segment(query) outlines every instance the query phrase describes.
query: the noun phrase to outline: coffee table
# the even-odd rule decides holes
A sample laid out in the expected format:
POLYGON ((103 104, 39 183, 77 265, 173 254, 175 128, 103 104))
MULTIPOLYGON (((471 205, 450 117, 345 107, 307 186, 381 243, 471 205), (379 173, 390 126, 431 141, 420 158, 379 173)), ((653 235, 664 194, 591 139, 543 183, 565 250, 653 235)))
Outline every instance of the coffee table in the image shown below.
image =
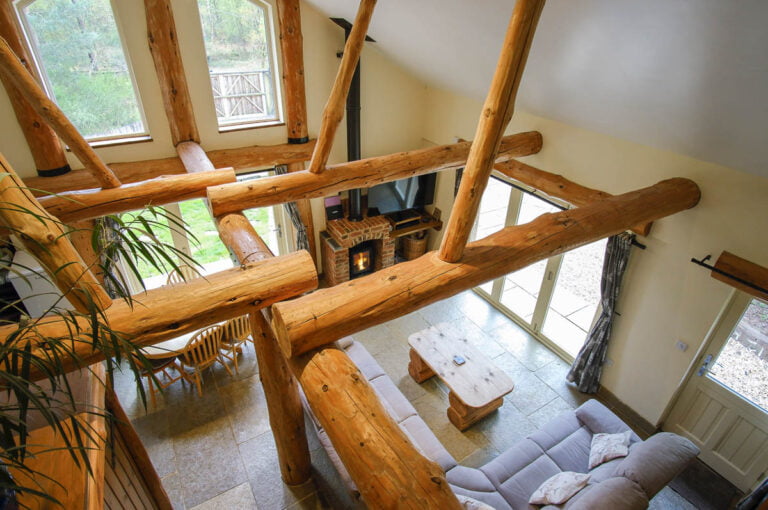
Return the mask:
POLYGON ((503 396, 511 392, 514 387, 513 381, 476 348, 471 345, 466 337, 458 330, 446 323, 442 323, 411 335, 408 340, 410 352, 409 374, 418 384, 436 375, 450 388, 447 415, 452 424, 462 431, 501 406, 503 402, 503 396))

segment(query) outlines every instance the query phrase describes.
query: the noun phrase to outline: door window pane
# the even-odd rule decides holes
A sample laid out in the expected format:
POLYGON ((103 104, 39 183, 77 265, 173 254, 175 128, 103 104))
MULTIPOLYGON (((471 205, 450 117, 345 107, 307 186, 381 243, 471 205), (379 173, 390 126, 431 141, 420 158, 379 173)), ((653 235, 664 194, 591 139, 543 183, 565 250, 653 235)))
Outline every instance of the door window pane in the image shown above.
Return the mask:
POLYGON ((198 0, 200 14, 217 118, 220 126, 250 122, 264 122, 278 119, 278 115, 274 59, 269 6, 259 0, 198 0))
POLYGON ((709 377, 726 386, 765 410, 768 410, 768 304, 753 298, 708 373, 709 377))
POLYGON ((109 0, 34 0, 20 3, 20 12, 42 74, 46 82, 49 94, 81 133, 88 139, 145 134, 146 132, 136 93, 109 0))
POLYGON ((599 305, 602 270, 607 238, 568 252, 564 255, 542 330, 543 334, 553 341, 574 357, 583 344, 599 305))

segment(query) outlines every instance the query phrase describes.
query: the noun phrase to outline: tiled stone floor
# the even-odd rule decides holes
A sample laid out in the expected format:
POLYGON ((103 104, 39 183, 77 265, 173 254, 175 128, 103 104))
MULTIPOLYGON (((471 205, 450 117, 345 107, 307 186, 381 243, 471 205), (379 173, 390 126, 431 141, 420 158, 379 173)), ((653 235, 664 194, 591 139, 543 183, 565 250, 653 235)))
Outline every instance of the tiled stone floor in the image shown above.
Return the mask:
MULTIPOLYGON (((355 335, 368 349, 455 458, 462 464, 475 467, 481 465, 558 414, 581 404, 586 398, 564 382, 568 367, 563 361, 471 291, 355 335), (436 322, 452 322, 467 334, 468 338, 512 377, 517 386, 497 412, 462 433, 450 424, 445 413, 448 404, 446 388, 433 379, 419 386, 407 374, 407 336, 436 322)), ((158 407, 145 412, 137 396, 132 378, 126 374, 117 377, 116 388, 121 401, 145 445, 176 509, 274 509, 345 508, 351 504, 341 488, 337 477, 314 437, 310 437, 314 472, 313 480, 299 487, 289 488, 281 483, 275 448, 269 425, 264 394, 260 383, 253 347, 248 343, 240 361, 240 375, 230 378, 220 366, 205 374, 202 399, 190 385, 176 383, 158 398, 158 407)), ((671 489, 666 488, 651 501, 651 509, 691 509, 696 508, 671 489)))

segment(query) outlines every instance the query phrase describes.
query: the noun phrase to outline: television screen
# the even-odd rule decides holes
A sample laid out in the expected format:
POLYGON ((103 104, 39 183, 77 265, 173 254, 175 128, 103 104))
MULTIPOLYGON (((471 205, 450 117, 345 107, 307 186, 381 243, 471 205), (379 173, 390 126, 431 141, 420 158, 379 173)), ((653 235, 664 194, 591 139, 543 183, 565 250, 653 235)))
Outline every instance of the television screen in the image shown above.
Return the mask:
POLYGON ((433 203, 436 178, 436 173, 413 177, 385 183, 369 188, 368 193, 368 208, 377 210, 381 215, 411 209, 417 209, 433 203))

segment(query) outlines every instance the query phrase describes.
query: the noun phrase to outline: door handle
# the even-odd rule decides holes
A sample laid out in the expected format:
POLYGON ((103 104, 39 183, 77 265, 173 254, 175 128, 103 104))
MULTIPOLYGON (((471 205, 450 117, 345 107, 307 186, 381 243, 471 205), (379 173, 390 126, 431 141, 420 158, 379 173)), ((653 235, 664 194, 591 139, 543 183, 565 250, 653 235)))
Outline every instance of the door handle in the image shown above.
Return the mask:
POLYGON ((698 376, 703 376, 708 370, 709 366, 713 359, 713 355, 712 354, 708 354, 704 359, 704 361, 697 373, 698 376))

